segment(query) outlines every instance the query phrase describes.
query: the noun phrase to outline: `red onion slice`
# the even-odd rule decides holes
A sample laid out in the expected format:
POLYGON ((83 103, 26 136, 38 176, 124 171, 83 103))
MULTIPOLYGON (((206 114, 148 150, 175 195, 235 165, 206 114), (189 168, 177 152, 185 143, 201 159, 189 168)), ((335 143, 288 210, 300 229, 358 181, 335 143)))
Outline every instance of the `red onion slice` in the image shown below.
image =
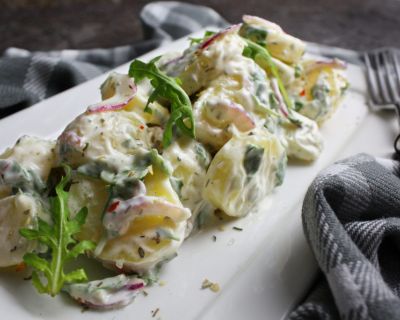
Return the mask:
POLYGON ((224 35, 229 33, 237 31, 240 28, 241 24, 235 24, 215 34, 209 38, 204 41, 204 42, 200 44, 199 49, 202 50, 207 48, 208 47, 218 39, 224 35))
POLYGON ((137 91, 137 87, 132 78, 127 75, 112 72, 106 80, 101 86, 102 96, 104 100, 102 102, 88 106, 87 113, 91 113, 113 111, 119 110, 123 108, 132 100, 135 95, 137 91))

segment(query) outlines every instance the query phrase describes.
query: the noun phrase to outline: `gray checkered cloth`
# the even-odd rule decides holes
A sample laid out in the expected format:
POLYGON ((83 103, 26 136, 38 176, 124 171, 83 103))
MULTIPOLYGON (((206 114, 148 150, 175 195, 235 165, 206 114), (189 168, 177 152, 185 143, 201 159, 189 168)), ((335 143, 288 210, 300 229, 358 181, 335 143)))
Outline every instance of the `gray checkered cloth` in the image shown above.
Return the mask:
MULTIPOLYGON (((303 212, 304 231, 322 271, 314 286, 302 304, 289 315, 290 320, 307 319, 336 319, 340 317, 344 319, 400 319, 400 230, 400 181, 396 161, 377 161, 368 155, 360 155, 337 163, 320 174, 311 186, 304 201, 303 212)), ((0 118, 96 76, 111 68, 127 62, 165 42, 176 39, 206 26, 224 27, 228 24, 221 16, 209 8, 176 2, 156 2, 145 6, 140 15, 146 38, 139 43, 110 49, 72 50, 45 52, 32 52, 15 48, 8 49, 0 60, 0 118)), ((359 55, 353 52, 310 44, 310 51, 327 55, 332 54, 359 61, 359 55)))
POLYGON ((17 48, 8 48, 0 59, 0 118, 27 107, 37 102, 99 75, 112 68, 127 62, 167 42, 177 39, 207 26, 224 27, 228 24, 218 13, 207 7, 175 2, 154 2, 145 6, 140 13, 140 17, 143 27, 145 36, 144 40, 134 44, 107 49, 75 50, 68 50, 44 52, 32 52, 17 48))
POLYGON ((323 273, 309 297, 289 316, 289 320, 310 319, 373 319, 386 320, 400 319, 400 167, 397 161, 377 159, 365 154, 361 154, 336 163, 319 174, 308 190, 303 205, 303 225, 306 236, 323 273))

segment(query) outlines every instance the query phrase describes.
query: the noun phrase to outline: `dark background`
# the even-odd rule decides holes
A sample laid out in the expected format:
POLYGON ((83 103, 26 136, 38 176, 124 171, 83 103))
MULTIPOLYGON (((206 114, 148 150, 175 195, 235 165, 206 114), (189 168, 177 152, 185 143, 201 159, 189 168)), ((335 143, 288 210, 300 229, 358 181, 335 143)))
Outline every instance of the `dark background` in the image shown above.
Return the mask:
MULTIPOLYGON (((143 36, 138 18, 141 7, 151 1, 137 0, 0 0, 0 53, 6 48, 12 46, 35 50, 78 48, 108 47, 132 43, 143 36)), ((258 15, 280 24, 287 32, 306 40, 353 49, 364 50, 380 46, 391 46, 400 47, 400 0, 239 0, 209 0, 205 1, 186 1, 206 5, 215 9, 229 21, 238 22, 243 13, 258 15)))

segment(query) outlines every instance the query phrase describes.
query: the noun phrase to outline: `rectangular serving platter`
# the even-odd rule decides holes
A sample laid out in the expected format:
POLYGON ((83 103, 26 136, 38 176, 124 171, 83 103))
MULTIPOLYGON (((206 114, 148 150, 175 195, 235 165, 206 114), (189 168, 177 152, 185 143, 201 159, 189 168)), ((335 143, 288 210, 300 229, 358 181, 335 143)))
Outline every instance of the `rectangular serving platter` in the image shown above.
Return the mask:
MULTIPOLYGON (((178 257, 166 265, 161 274, 161 283, 147 289, 148 296, 140 294, 132 304, 123 309, 103 312, 95 311, 85 311, 64 295, 54 298, 38 294, 28 281, 23 281, 21 274, 6 273, 0 274, 0 306, 3 314, 12 315, 13 320, 28 319, 142 319, 153 319, 152 311, 159 309, 154 319, 172 320, 181 319, 229 319, 233 320, 248 319, 282 319, 306 292, 316 275, 317 267, 302 231, 301 214, 302 201, 308 186, 319 171, 343 156, 362 151, 378 154, 386 154, 390 149, 390 143, 396 129, 388 114, 383 117, 369 113, 366 101, 366 88, 363 71, 359 66, 349 65, 347 73, 351 86, 343 104, 321 130, 324 138, 324 149, 319 159, 312 164, 290 161, 284 183, 260 204, 258 209, 244 218, 226 222, 223 227, 206 228, 187 240, 180 249, 178 257), (204 279, 219 283, 221 289, 218 293, 200 289, 204 279), (242 231, 236 230, 232 227, 240 227, 242 231)), ((50 98, 0 121, 0 151, 14 144, 18 137, 24 134, 50 138, 55 138, 70 121, 85 110, 87 106, 100 100, 99 86, 108 75, 104 74, 92 80, 50 98)), ((169 51, 178 51, 187 47, 189 41, 186 37, 144 55, 140 59, 146 60, 169 51)), ((129 64, 125 64, 114 70, 123 73, 127 73, 129 64)), ((201 31, 190 36, 199 36, 201 31)))

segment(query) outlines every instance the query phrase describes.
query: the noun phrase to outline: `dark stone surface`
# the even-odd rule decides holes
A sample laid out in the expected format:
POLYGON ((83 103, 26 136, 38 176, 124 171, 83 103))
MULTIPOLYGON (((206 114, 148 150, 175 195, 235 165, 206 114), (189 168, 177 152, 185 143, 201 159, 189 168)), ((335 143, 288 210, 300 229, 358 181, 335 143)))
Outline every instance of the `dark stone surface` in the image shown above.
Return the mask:
MULTIPOLYGON (((131 43, 142 37, 138 16, 141 8, 150 1, 140 0, 0 0, 0 52, 11 45, 32 50, 48 50, 53 49, 107 47, 131 43)), ((258 15, 280 24, 287 32, 306 40, 353 49, 364 50, 382 46, 391 46, 400 47, 400 0, 240 0, 213 0, 199 1, 193 0, 187 2, 204 4, 214 8, 230 21, 238 22, 243 13, 258 15)))

